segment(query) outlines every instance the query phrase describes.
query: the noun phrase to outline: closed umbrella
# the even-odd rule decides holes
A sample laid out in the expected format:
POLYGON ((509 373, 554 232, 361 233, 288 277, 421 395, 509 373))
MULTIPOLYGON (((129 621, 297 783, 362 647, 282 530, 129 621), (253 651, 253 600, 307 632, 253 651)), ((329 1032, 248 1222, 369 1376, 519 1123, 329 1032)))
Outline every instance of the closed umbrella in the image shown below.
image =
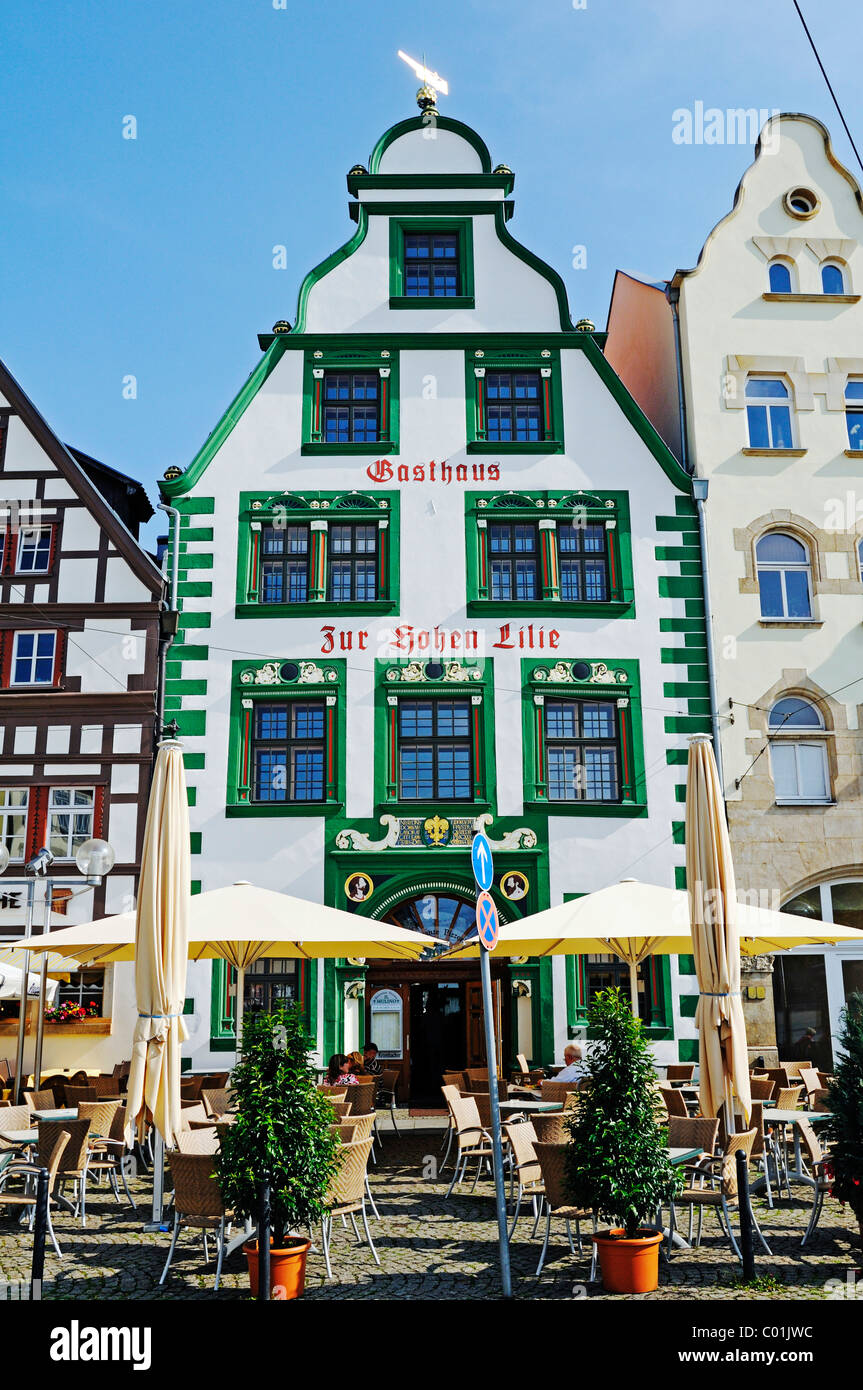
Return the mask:
POLYGON ((687 882, 690 906, 692 946, 699 988, 696 1022, 699 1031, 700 1101, 702 1114, 714 1117, 724 1105, 727 1132, 734 1132, 734 1095, 739 1099, 747 1122, 752 1109, 745 1024, 740 989, 740 937, 735 877, 723 799, 710 737, 702 734, 689 739, 685 825, 687 882))
POLYGON ((127 1114, 130 1128, 145 1122, 149 1115, 167 1145, 172 1144, 180 1125, 180 1053, 187 1034, 182 1014, 186 991, 188 906, 190 887, 190 849, 188 807, 182 746, 177 740, 164 740, 159 746, 147 813, 135 921, 134 946, 137 1017, 133 1034, 131 1067, 128 1083, 127 1114))

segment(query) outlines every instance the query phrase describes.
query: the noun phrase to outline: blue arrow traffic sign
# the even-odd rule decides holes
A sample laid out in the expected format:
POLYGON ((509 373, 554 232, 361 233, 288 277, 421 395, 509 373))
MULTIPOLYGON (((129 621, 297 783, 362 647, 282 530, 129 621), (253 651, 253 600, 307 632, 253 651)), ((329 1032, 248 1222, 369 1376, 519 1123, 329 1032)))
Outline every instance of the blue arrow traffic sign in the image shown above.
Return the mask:
POLYGON ((495 948, 498 939, 499 923, 497 908, 489 893, 484 890, 479 895, 477 899, 476 917, 480 942, 489 952, 495 948))
POLYGON ((483 892, 490 890, 493 880, 493 861, 491 847, 487 836, 482 832, 478 832, 473 839, 471 849, 472 867, 476 883, 483 892))

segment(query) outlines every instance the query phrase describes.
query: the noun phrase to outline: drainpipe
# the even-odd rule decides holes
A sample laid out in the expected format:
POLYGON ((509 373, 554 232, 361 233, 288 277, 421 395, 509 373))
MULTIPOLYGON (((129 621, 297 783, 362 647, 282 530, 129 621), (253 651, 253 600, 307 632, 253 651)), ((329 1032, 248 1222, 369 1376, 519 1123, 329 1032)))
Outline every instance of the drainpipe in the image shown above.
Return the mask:
MULTIPOLYGON (((708 496, 709 479, 692 477, 693 495, 697 509, 702 568, 709 692, 713 744, 720 784, 724 791, 723 765, 720 732, 714 639, 713 635, 709 564, 704 506, 708 496)), ((679 286, 669 284, 665 293, 671 309, 673 323, 678 393, 678 407, 682 465, 687 472, 694 473, 694 465, 690 464, 687 436, 680 321, 679 316, 679 286)))
POLYGON ((170 516, 169 552, 170 560, 170 571, 169 606, 160 613, 160 661, 159 684, 157 712, 159 724, 158 734, 161 734, 164 721, 164 706, 167 656, 176 634, 178 626, 177 594, 178 586, 179 534, 180 510, 160 502, 156 505, 170 516))

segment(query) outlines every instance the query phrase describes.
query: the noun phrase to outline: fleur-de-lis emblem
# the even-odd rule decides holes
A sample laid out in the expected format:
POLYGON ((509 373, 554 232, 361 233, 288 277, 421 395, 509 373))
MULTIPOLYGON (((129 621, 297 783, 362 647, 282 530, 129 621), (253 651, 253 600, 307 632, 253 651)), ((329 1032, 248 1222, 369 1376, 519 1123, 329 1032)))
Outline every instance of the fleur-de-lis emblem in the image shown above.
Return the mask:
POLYGON ((449 835, 450 826, 447 820, 436 815, 424 821, 424 829, 432 844, 436 846, 446 842, 449 835))

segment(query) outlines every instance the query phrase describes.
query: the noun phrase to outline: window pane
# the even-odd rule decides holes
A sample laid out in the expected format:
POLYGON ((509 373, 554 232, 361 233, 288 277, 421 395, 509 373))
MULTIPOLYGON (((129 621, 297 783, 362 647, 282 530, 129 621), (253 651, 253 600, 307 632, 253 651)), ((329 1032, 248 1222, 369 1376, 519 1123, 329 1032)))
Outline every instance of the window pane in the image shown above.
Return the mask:
POLYGON ((292 784, 292 799, 296 801, 317 800, 322 799, 324 790, 323 781, 323 749, 293 749, 292 784))
POLYGON ((844 279, 842 271, 837 265, 827 265, 822 267, 821 273, 822 289, 825 294, 843 294, 845 290, 844 279))
POLYGON ((799 795, 815 799, 827 798, 828 793, 825 762, 825 751, 822 743, 795 743, 798 762, 799 795))
POLYGON ((491 597, 498 600, 510 599, 512 595, 511 571, 509 562, 493 561, 491 565, 491 597))
POLYGON ((770 265, 769 270, 769 281, 770 291, 774 293, 791 293, 791 276, 789 267, 781 262, 777 262, 770 265))
POLYGON ((613 737, 615 731, 614 708, 608 704, 599 704, 585 703, 582 707, 582 728, 584 737, 601 738, 613 737))
POLYGON ((863 411, 848 411, 846 415, 846 419, 849 448, 858 450, 863 448, 863 411))
POLYGON ((747 381, 746 390, 746 398, 757 399, 787 399, 789 394, 787 385, 779 379, 752 378, 747 381))
POLYGON ((759 406, 747 405, 747 411, 749 446, 753 448, 769 448, 769 439, 767 415, 767 410, 765 406, 759 406))
POLYGON ((517 560, 516 565, 516 599, 531 600, 536 599, 538 595, 536 562, 532 560, 517 560))
POLYGON ((777 1039, 779 1056, 791 1060, 807 1060, 830 1072, 833 1067, 825 963, 823 956, 793 957, 781 953, 776 956, 773 981, 777 1039), (814 1039, 806 1032, 814 1028, 814 1039))
POLYGON ((576 781, 576 760, 574 750, 554 747, 548 749, 548 795, 551 800, 573 800, 577 798, 576 781))
POLYGON ((771 760, 776 799, 783 799, 793 798, 798 795, 797 768, 793 745, 789 743, 778 744, 771 744, 771 760))
POLYGON ((567 704, 546 702, 546 734, 548 738, 556 738, 575 737, 578 731, 577 720, 577 710, 575 704, 567 704))
POLYGON ((600 749, 586 748, 585 753, 585 797, 590 800, 615 800, 618 794, 617 787, 616 753, 614 749, 600 749))
POLYGON ((784 572, 789 617, 796 618, 811 616, 811 607, 809 595, 808 572, 792 570, 784 572))
POLYGON ((790 411, 787 406, 770 406, 771 448, 793 448, 790 411))
POLYGON ((780 571, 764 570, 759 570, 760 611, 762 617, 780 617, 784 615, 781 576, 780 571))
POLYGON ((776 702, 771 710, 769 718, 769 728, 819 728, 823 727, 821 718, 817 710, 810 702, 794 697, 786 697, 776 702))
MULTIPOLYGON (((833 921, 841 925, 863 930, 863 881, 836 883, 831 886, 830 891, 833 910, 833 921)), ((863 969, 863 962, 858 963, 863 969)))
POLYGON ((808 563, 808 553, 804 545, 788 534, 776 532, 770 532, 761 537, 757 543, 756 554, 759 562, 781 562, 808 563))

